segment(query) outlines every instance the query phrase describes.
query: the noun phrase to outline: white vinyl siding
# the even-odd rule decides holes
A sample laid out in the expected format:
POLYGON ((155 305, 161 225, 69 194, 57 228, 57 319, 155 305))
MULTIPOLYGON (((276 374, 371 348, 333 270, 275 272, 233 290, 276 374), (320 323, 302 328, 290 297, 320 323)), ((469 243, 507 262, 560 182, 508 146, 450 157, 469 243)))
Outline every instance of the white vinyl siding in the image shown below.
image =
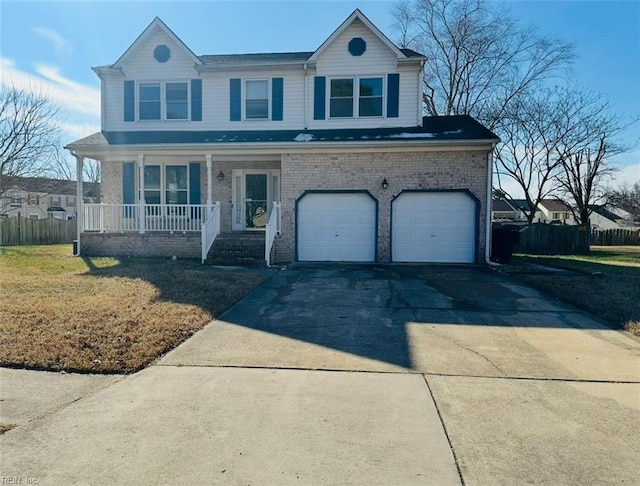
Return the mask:
POLYGON ((324 51, 317 64, 317 70, 311 64, 307 72, 306 91, 305 97, 305 77, 301 66, 295 69, 273 68, 238 70, 222 73, 198 73, 191 58, 163 32, 159 31, 152 35, 127 58, 122 74, 105 74, 103 84, 103 131, 206 130, 262 130, 277 129, 288 130, 305 128, 305 100, 307 127, 313 129, 327 129, 406 126, 415 126, 421 118, 419 67, 399 65, 395 54, 357 20, 330 46, 324 51), (383 104, 386 104, 386 74, 400 72, 399 118, 386 118, 385 105, 382 117, 369 117, 330 119, 327 107, 327 120, 313 120, 314 76, 327 76, 327 86, 330 79, 342 77, 357 78, 383 77, 383 104), (123 84, 125 80, 133 80, 137 83, 158 82, 168 83, 189 81, 196 78, 202 78, 202 122, 192 122, 188 120, 165 120, 161 123, 137 122, 124 122, 123 106, 124 102, 123 84), (230 122, 229 117, 229 78, 239 78, 244 80, 269 79, 281 76, 284 80, 284 92, 283 121, 274 122, 269 119, 245 119, 239 122, 230 122), (355 57, 348 53, 347 43, 354 37, 361 37, 367 42, 367 51, 361 56, 355 57), (158 63, 153 56, 153 49, 160 44, 167 45, 171 51, 171 58, 165 63, 158 63))

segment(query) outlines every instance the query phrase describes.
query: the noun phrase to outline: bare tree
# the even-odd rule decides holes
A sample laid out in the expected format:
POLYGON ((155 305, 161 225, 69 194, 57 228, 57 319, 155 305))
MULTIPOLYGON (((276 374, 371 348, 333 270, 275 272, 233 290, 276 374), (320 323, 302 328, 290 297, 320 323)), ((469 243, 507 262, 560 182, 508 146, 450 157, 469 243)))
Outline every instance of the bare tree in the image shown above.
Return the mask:
POLYGON ((541 82, 564 72, 574 57, 573 47, 556 39, 542 37, 532 28, 526 27, 514 19, 509 12, 483 0, 402 0, 392 10, 402 47, 409 47, 423 53, 427 58, 424 75, 424 102, 427 115, 469 114, 480 120, 490 128, 494 128, 504 114, 510 102, 517 96, 531 89, 541 82))
POLYGON ((553 196, 564 201, 572 210, 577 221, 581 224, 587 224, 592 207, 603 200, 605 193, 604 183, 616 169, 609 158, 627 149, 615 140, 625 127, 612 112, 609 100, 601 94, 577 88, 556 88, 544 90, 525 96, 519 96, 510 103, 496 128, 502 136, 503 141, 496 152, 496 170, 499 175, 506 175, 515 181, 523 191, 530 210, 525 212, 530 223, 533 219, 535 209, 542 199, 553 196))
POLYGON ((606 195, 607 199, 607 202, 620 208, 630 213, 634 221, 640 222, 640 180, 631 185, 625 183, 617 189, 609 188, 606 195))
POLYGON ((610 158, 615 155, 625 152, 628 148, 617 140, 618 136, 629 125, 623 125, 619 117, 612 113, 609 100, 601 94, 583 90, 566 91, 560 101, 560 111, 562 119, 568 130, 557 146, 557 155, 561 170, 555 177, 558 187, 557 192, 570 206, 578 224, 587 224, 594 206, 606 200, 606 182, 617 169, 610 158))
POLYGON ((40 175, 47 169, 43 161, 51 160, 60 149, 59 136, 60 131, 56 121, 59 116, 59 109, 45 96, 21 90, 17 88, 0 86, 0 194, 3 190, 2 178, 7 175, 27 177, 40 175))
POLYGON ((559 171, 560 162, 557 157, 556 150, 564 131, 560 129, 560 116, 557 110, 550 102, 554 92, 547 90, 543 90, 528 96, 519 96, 510 103, 496 128, 500 131, 503 140, 495 154, 495 160, 498 185, 503 174, 517 183, 524 195, 527 204, 522 209, 529 223, 533 221, 538 206, 541 200, 549 196, 556 189, 555 176, 559 171))
MULTIPOLYGON (((76 163, 75 159, 69 157, 66 153, 61 151, 54 159, 49 171, 50 175, 54 178, 66 180, 76 180, 76 163)), ((83 166, 83 180, 92 183, 99 183, 101 175, 101 167, 99 162, 91 159, 85 159, 83 166)))

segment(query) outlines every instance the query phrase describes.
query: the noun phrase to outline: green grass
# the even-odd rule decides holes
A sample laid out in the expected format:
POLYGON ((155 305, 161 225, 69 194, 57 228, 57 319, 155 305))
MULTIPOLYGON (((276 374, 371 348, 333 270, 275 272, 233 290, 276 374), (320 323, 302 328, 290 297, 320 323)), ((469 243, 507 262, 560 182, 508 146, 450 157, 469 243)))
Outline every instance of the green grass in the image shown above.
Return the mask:
POLYGON ((561 255, 553 256, 531 255, 516 255, 511 264, 502 267, 501 271, 508 273, 545 292, 600 317, 615 327, 623 328, 640 337, 640 247, 592 247, 589 255, 561 255), (566 269, 577 273, 558 274, 530 264, 566 269))
POLYGON ((262 283, 266 277, 265 271, 238 270, 234 271, 221 270, 189 260, 93 258, 80 258, 71 256, 71 245, 0 247, 0 366, 81 372, 128 373, 141 369, 192 335, 262 283))

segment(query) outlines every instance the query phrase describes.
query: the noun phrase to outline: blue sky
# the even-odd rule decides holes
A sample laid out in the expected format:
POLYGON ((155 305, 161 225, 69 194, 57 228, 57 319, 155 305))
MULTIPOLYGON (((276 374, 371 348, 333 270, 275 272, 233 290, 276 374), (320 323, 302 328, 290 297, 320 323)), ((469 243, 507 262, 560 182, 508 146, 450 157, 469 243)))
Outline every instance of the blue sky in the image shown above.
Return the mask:
MULTIPOLYGON (((58 1, 0 0, 0 76, 2 81, 44 89, 51 97, 62 105, 66 113, 64 125, 69 141, 89 134, 99 129, 99 80, 90 67, 114 63, 151 21, 158 16, 197 54, 297 51, 315 50, 355 8, 359 8, 390 38, 394 39, 390 9, 394 2, 382 1, 222 1, 58 1)), ((513 1, 505 2, 516 18, 533 25, 546 35, 556 36, 575 45, 578 57, 571 75, 574 83, 610 95, 617 113, 623 117, 640 116, 640 0, 618 1, 513 1)), ((626 143, 635 145, 633 151, 617 160, 625 167, 624 176, 633 180, 640 180, 640 124, 636 124, 625 133, 626 143)))

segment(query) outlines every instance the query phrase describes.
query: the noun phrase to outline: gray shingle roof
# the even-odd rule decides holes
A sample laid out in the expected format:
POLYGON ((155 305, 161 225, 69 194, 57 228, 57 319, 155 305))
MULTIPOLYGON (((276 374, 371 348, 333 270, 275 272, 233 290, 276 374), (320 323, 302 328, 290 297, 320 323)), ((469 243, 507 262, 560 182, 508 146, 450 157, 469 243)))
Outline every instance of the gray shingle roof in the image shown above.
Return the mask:
POLYGON ((297 62, 305 62, 314 52, 287 52, 283 53, 261 53, 239 54, 209 55, 198 56, 204 64, 212 66, 225 67, 237 65, 247 65, 270 64, 297 62))
POLYGON ((542 206, 549 211, 559 212, 563 212, 570 211, 570 208, 566 204, 559 200, 555 199, 544 199, 540 201, 540 206, 542 206))
MULTIPOLYGON (((76 181, 63 180, 40 177, 25 177, 3 176, 3 188, 6 190, 13 188, 19 189, 28 193, 41 193, 59 195, 76 195, 76 181)), ((84 182, 83 186, 84 196, 95 197, 99 192, 99 183, 94 183, 84 182)))
POLYGON ((422 127, 357 129, 305 130, 262 130, 214 131, 129 131, 97 133, 69 144, 70 148, 95 147, 111 145, 185 144, 256 143, 297 143, 316 142, 323 143, 338 142, 342 143, 361 142, 418 141, 430 142, 441 141, 499 141, 498 137, 470 116, 464 115, 455 116, 424 117, 422 127))

